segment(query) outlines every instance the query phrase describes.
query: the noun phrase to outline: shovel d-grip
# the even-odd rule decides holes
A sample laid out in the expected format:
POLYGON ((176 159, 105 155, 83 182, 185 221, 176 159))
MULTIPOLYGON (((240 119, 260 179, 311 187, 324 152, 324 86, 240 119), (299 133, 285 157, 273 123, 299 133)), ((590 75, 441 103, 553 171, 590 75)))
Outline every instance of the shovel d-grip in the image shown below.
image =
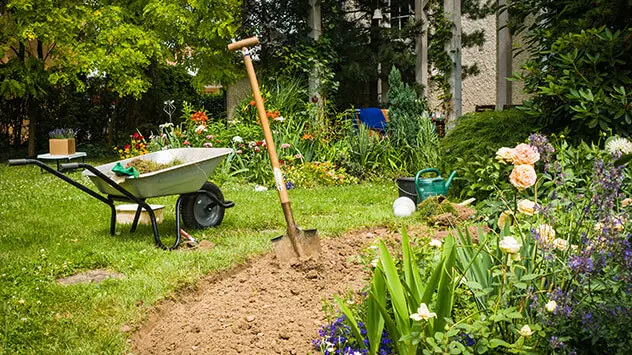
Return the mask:
POLYGON ((57 177, 91 196, 109 206, 111 211, 110 226, 110 234, 115 235, 116 219, 116 208, 114 202, 116 201, 135 202, 138 206, 130 229, 130 233, 135 233, 143 208, 148 214, 151 222, 154 239, 157 246, 163 249, 173 249, 177 248, 181 240, 181 233, 180 220, 182 200, 186 197, 204 194, 216 204, 225 208, 233 207, 234 203, 230 201, 223 201, 219 199, 213 194, 205 190, 199 190, 188 193, 181 194, 177 200, 176 205, 176 226, 175 241, 173 245, 169 247, 165 246, 161 240, 154 211, 145 200, 147 199, 137 197, 123 188, 116 182, 96 168, 86 163, 68 163, 60 165, 60 171, 53 169, 39 160, 29 159, 8 160, 9 166, 30 165, 36 165, 57 177), (86 169, 103 180, 105 182, 124 196, 118 196, 108 195, 105 197, 82 184, 66 176, 63 172, 77 169, 86 169))

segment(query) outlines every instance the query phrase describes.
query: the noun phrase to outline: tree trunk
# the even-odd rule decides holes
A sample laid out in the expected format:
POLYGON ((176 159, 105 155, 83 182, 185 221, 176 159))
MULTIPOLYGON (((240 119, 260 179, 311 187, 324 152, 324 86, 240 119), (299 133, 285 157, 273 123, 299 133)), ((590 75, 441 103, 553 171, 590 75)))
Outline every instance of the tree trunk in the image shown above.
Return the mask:
POLYGON ((28 154, 27 152, 28 157, 34 157, 36 154, 36 138, 37 116, 36 112, 39 108, 35 107, 39 104, 30 96, 27 100, 27 109, 29 122, 28 129, 28 154))

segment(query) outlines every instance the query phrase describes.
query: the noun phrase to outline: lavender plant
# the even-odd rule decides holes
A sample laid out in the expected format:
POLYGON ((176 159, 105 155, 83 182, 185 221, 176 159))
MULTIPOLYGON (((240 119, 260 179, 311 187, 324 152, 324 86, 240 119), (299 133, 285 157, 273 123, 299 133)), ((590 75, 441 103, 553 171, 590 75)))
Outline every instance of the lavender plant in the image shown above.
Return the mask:
POLYGON ((49 138, 54 139, 66 139, 75 138, 78 132, 79 131, 71 128, 58 128, 49 132, 49 138))

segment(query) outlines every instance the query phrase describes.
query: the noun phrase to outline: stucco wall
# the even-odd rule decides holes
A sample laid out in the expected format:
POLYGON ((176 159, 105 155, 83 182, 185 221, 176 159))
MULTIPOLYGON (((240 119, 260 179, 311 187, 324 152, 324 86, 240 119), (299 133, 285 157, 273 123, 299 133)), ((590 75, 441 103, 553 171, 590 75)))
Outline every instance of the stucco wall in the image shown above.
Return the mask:
MULTIPOLYGON (((462 28, 464 32, 469 33, 482 28, 485 32, 485 41, 482 47, 476 47, 462 49, 462 66, 471 65, 477 62, 480 74, 468 77, 462 81, 462 113, 474 112, 476 105, 495 105, 496 99, 496 43, 497 39, 496 24, 496 15, 490 15, 488 17, 475 21, 462 17, 462 28)), ((522 82, 512 82, 512 104, 520 104, 527 96, 522 93, 522 82)), ((520 67, 526 60, 527 56, 526 52, 513 57, 513 72, 519 71, 520 67)), ((430 89, 430 103, 431 107, 437 111, 440 103, 437 98, 439 91, 430 89)), ((520 47, 521 43, 521 38, 513 37, 514 48, 520 47)))

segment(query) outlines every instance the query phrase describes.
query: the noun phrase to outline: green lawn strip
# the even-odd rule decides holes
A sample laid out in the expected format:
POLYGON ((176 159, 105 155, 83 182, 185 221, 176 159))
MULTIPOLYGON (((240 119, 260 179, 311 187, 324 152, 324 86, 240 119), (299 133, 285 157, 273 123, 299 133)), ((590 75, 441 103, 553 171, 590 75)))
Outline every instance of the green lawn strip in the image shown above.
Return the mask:
MULTIPOLYGON (((284 222, 276 191, 254 192, 252 186, 227 185, 223 187, 225 198, 235 201, 236 207, 227 210, 222 226, 201 231, 189 231, 196 239, 208 239, 217 245, 211 251, 186 251, 166 252, 155 248, 149 226, 140 226, 135 234, 129 234, 128 228, 118 226, 119 236, 109 236, 109 207, 48 173, 41 173, 35 166, 11 167, 0 165, 0 295, 3 301, 0 310, 0 353, 21 353, 30 354, 53 353, 79 354, 86 353, 121 353, 127 349, 127 336, 119 330, 125 324, 139 324, 151 305, 167 297, 177 297, 177 290, 194 283, 210 272, 228 268, 254 255, 271 250, 270 238, 284 233, 284 222), (56 283, 57 278, 98 267, 125 274, 123 280, 110 280, 97 284, 62 286, 56 283)), ((341 234, 346 230, 367 226, 393 223, 391 204, 396 196, 396 187, 388 182, 306 190, 290 190, 290 196, 297 223, 304 228, 317 228, 323 238, 341 234)), ((175 229, 174 214, 175 196, 149 200, 165 206, 163 224, 159 226, 161 233, 172 233, 175 229)), ((76 171, 70 177, 90 184, 76 171)))

